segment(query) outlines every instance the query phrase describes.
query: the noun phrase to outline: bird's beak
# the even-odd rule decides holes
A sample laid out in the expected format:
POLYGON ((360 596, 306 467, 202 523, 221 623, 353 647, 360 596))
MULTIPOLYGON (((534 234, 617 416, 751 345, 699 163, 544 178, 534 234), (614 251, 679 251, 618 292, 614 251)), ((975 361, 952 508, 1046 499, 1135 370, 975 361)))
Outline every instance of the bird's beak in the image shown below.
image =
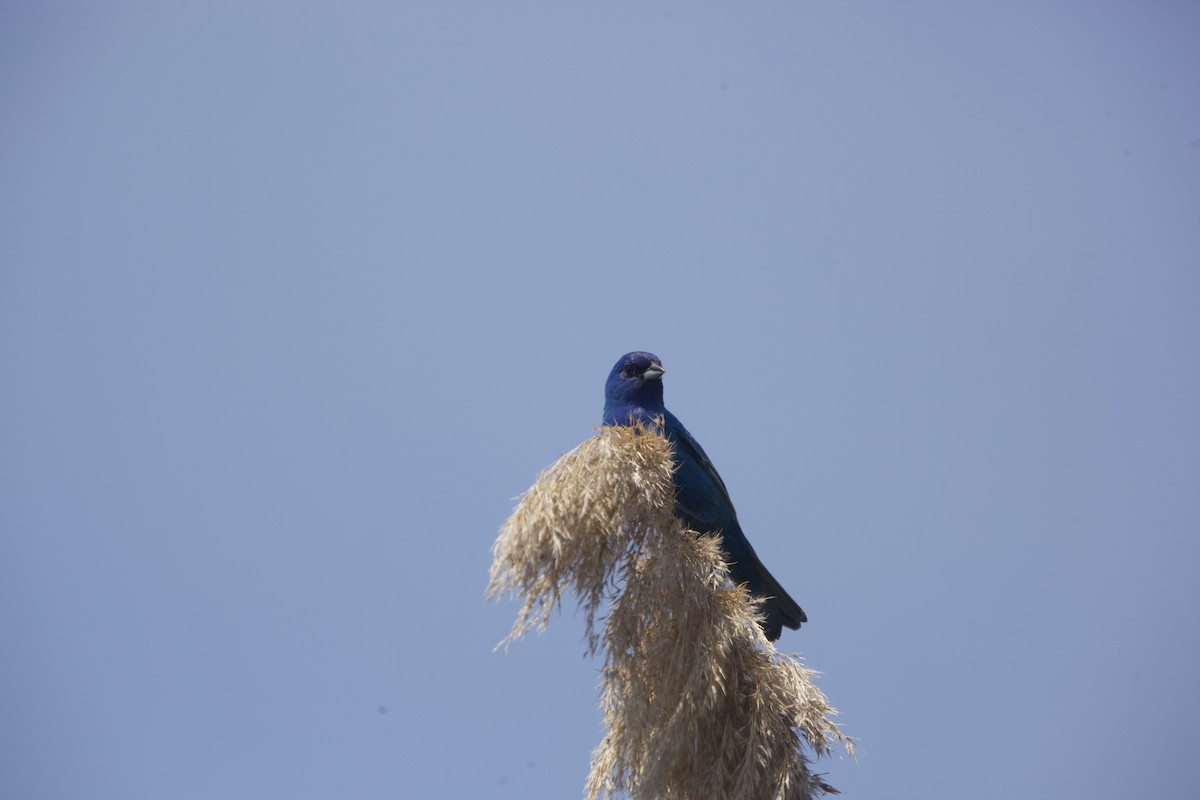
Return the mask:
POLYGON ((648 380, 659 379, 664 374, 665 370, 658 364, 652 364, 642 375, 643 379, 648 380))

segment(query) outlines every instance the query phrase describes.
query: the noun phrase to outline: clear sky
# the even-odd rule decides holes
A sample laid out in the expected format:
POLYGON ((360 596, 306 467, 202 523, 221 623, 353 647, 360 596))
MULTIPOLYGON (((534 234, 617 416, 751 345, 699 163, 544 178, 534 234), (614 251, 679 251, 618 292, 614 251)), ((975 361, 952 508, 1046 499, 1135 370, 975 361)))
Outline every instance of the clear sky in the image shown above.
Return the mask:
POLYGON ((483 601, 492 540, 521 490, 600 421, 604 376, 622 352, 646 348, 664 359, 667 404, 701 441, 726 480, 750 541, 812 621, 779 644, 804 656, 863 752, 817 765, 849 797, 1192 798, 1200 692, 1200 12, 1196 3, 873 3, 792 1, 745 3, 5 3, 0 26, 0 796, 22 800, 246 798, 577 798, 599 733, 597 662, 582 657, 582 621, 568 609, 545 635, 493 654, 517 607, 483 601))

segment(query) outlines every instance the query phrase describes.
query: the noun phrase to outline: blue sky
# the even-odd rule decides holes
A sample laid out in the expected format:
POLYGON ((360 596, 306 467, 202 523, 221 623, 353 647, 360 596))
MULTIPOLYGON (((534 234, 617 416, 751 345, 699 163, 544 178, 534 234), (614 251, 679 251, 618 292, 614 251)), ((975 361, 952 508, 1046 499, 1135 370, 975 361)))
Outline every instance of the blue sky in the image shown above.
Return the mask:
POLYGON ((483 602, 492 540, 521 490, 599 422, 605 374, 623 351, 647 348, 664 358, 667 401, 718 464, 756 550, 812 620, 779 644, 804 656, 863 752, 817 765, 850 797, 1189 797, 1200 702, 1200 90, 1200 10, 1187 3, 905 4, 838 2, 537 4, 448 2, 431 4, 8 4, 0 14, 0 529, 0 795, 17 798, 557 798, 579 796, 599 732, 596 662, 582 657, 582 621, 567 610, 544 635, 495 654, 517 606, 483 602))

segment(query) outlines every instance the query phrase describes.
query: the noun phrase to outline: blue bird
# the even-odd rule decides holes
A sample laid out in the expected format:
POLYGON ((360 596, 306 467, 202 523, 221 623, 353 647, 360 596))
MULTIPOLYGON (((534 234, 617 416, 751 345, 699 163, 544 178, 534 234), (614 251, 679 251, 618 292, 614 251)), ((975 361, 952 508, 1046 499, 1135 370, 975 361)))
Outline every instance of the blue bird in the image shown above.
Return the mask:
POLYGON ((769 640, 777 641, 784 626, 797 630, 808 617, 763 565, 741 529, 724 483, 702 448, 678 419, 664 407, 662 378, 664 371, 658 357, 648 352, 631 352, 621 357, 609 374, 605 387, 604 425, 628 425, 634 420, 655 428, 654 418, 663 418, 662 433, 672 444, 678 468, 674 476, 676 491, 676 512, 695 532, 720 533, 731 576, 736 584, 746 584, 751 593, 765 600, 763 630, 769 640))

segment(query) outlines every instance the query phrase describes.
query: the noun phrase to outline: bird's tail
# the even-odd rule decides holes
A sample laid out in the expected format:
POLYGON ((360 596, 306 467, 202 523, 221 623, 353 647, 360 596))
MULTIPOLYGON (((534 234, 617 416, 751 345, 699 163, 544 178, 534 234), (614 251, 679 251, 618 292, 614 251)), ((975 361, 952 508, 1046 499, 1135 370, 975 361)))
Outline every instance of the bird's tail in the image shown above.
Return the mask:
POLYGON ((763 628, 765 634, 770 641, 778 640, 784 626, 793 629, 799 629, 801 624, 808 621, 805 613, 795 600, 789 595, 761 562, 746 541, 747 552, 729 555, 739 559, 729 564, 731 578, 738 584, 745 583, 753 595, 764 599, 763 610, 765 617, 763 628))
POLYGON ((779 638, 784 626, 793 629, 799 629, 802 623, 807 622, 806 614, 793 598, 791 598, 769 571, 759 563, 758 568, 758 583, 763 591, 755 593, 765 598, 763 609, 766 619, 763 631, 771 642, 779 638))

